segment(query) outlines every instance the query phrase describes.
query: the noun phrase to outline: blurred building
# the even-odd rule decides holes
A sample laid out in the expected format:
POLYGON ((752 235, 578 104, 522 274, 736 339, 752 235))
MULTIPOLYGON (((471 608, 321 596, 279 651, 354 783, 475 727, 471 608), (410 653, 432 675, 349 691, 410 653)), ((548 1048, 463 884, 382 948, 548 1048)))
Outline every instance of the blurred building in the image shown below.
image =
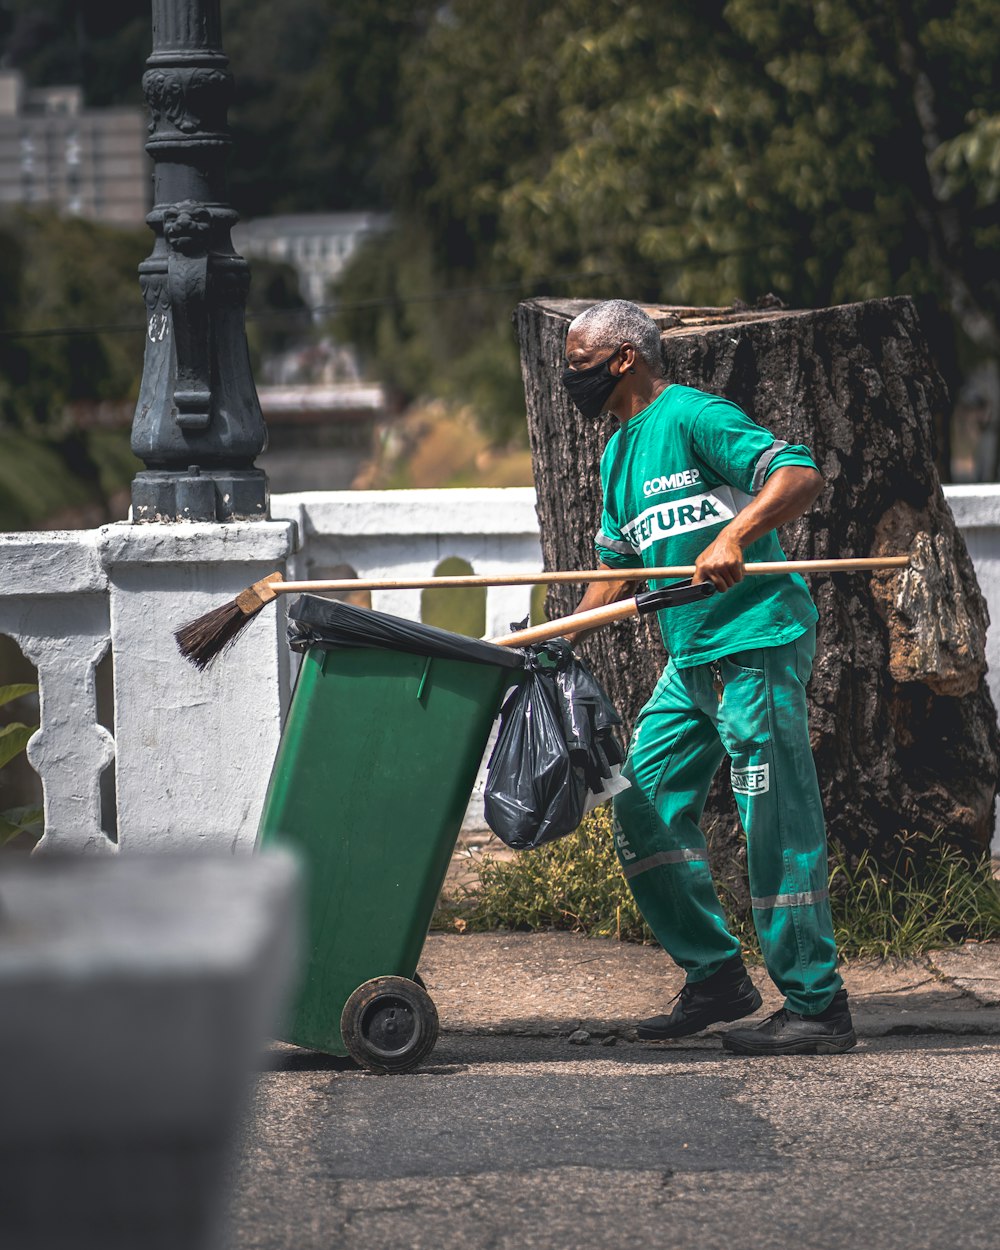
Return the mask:
POLYGON ((297 271, 302 298, 310 309, 319 309, 327 302, 329 286, 339 276, 351 254, 369 236, 387 229, 387 215, 371 212, 294 214, 252 219, 237 226, 233 234, 235 249, 246 258, 258 257, 288 264, 297 271))
POLYGON ((120 226, 141 226, 149 209, 151 165, 145 153, 146 121, 143 109, 134 107, 91 109, 84 107, 81 87, 71 86, 28 89, 18 71, 0 70, 0 204, 48 205, 62 212, 120 226))

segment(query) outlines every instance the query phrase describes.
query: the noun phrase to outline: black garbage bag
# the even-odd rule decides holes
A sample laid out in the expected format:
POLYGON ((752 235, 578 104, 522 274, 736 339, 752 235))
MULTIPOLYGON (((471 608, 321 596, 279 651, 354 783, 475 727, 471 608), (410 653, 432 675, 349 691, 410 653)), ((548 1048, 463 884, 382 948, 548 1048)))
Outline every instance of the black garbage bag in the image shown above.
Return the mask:
POLYGON ((395 650, 423 656, 498 665, 502 667, 521 668, 524 662, 522 652, 381 612, 311 595, 302 595, 295 599, 288 612, 287 636, 290 649, 302 653, 313 647, 324 649, 358 648, 395 650))
POLYGON ((548 653, 555 661, 555 677, 567 745, 576 767, 582 769, 592 798, 586 804, 588 810, 607 795, 609 782, 616 776, 625 757, 617 732, 622 721, 587 663, 573 655, 571 645, 561 639, 544 645, 548 653))
POLYGON ((484 801, 486 822, 502 841, 516 850, 531 849, 575 831, 587 810, 629 784, 619 775, 624 753, 615 732, 621 721, 587 664, 573 655, 569 643, 559 640, 524 649, 525 674, 503 704, 499 734, 488 764, 484 801))

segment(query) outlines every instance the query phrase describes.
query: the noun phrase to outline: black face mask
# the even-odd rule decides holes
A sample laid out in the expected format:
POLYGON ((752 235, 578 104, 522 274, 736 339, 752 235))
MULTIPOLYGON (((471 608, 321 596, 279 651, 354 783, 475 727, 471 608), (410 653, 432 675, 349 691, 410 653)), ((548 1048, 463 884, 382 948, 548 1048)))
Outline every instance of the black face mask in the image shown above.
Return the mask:
POLYGON ((612 374, 610 370, 610 362, 619 354, 620 346, 608 356, 594 365, 584 369, 576 370, 568 368, 562 373, 562 382, 572 401, 584 417, 592 419, 601 415, 605 410, 607 402, 621 379, 620 375, 612 374))

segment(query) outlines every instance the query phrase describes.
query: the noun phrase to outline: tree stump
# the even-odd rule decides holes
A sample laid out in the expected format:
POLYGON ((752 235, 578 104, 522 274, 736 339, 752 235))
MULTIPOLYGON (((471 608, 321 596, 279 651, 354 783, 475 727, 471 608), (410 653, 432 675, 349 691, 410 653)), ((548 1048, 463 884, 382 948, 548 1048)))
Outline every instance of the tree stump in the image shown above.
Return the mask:
MULTIPOLYGON (((984 851, 992 834, 1000 736, 984 673, 987 612, 968 553, 942 492, 934 464, 933 429, 948 400, 909 298, 893 298, 815 311, 701 309, 646 306, 661 328, 667 378, 732 399, 778 437, 810 446, 828 485, 807 514, 780 532, 788 558, 826 558, 914 552, 914 567, 897 573, 817 575, 807 578, 820 614, 816 660, 810 688, 811 734, 830 833, 853 858, 868 847, 883 861, 896 858, 901 844, 946 838, 971 854, 984 851)), ((598 460, 615 422, 588 422, 573 409, 559 381, 567 323, 593 301, 534 299, 518 305, 516 317, 546 569, 592 568, 601 504, 598 460)), ((630 728, 666 660, 655 622, 648 618, 594 633, 581 647, 630 728)), ((712 785, 705 822, 716 870, 733 887, 743 880, 744 851, 725 768, 712 785)), ((580 587, 556 586, 548 597, 549 616, 573 611, 580 587)))

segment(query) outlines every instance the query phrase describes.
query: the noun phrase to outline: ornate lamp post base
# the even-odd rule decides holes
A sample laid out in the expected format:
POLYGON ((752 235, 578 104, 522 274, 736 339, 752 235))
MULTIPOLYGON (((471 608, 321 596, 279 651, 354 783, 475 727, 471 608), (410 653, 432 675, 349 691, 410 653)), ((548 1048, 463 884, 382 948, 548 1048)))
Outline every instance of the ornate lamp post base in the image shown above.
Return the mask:
POLYGON ((173 470, 144 470, 137 474, 132 485, 132 509, 134 522, 266 520, 269 514, 269 497, 266 473, 258 468, 224 470, 204 469, 192 464, 184 473, 173 470))

